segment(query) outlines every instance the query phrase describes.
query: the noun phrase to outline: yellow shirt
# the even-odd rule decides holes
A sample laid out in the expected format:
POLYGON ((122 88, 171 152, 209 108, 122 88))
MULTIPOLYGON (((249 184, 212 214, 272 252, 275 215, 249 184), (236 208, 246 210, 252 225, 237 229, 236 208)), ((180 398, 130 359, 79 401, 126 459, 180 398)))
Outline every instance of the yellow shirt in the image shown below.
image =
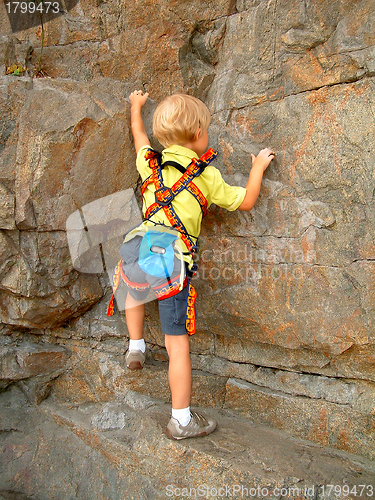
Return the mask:
MULTIPOLYGON (((236 210, 241 204, 246 194, 246 189, 242 187, 232 186, 226 183, 223 179, 219 170, 212 165, 208 165, 200 176, 196 177, 193 181, 207 200, 207 208, 213 203, 230 211, 236 210)), ((182 190, 172 202, 172 206, 189 234, 197 238, 200 234, 202 218, 202 211, 199 202, 186 190, 182 190)), ((198 158, 195 152, 182 146, 174 145, 163 150, 162 155, 162 162, 171 161, 175 161, 185 168, 191 163, 192 158, 198 158)), ((149 147, 145 146, 139 150, 136 165, 143 181, 151 175, 151 169, 148 161, 144 157, 146 151, 149 147)), ((174 166, 166 166, 162 172, 164 186, 171 187, 182 175, 174 166)), ((154 185, 150 184, 145 191, 143 199, 143 215, 149 206, 154 203, 155 199, 154 193, 155 189, 154 185)), ((171 226, 162 208, 150 219, 155 222, 161 222, 168 226, 171 226)), ((153 224, 146 221, 144 224, 148 226, 153 224)))

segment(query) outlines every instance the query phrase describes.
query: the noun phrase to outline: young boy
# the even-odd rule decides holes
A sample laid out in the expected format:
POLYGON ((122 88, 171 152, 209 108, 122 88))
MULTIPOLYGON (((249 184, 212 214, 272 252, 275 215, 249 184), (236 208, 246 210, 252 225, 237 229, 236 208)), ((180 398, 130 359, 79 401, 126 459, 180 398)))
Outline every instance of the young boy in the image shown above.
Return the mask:
MULTIPOLYGON (((214 431, 216 424, 214 420, 190 411, 191 379, 191 365, 189 347, 189 338, 185 321, 189 285, 169 297, 158 301, 162 331, 165 335, 165 344, 169 357, 169 381, 172 397, 172 416, 167 428, 167 435, 173 439, 181 439, 206 435, 214 431)), ((178 94, 167 97, 156 108, 153 120, 154 135, 165 148, 162 153, 161 163, 174 162, 182 166, 182 171, 170 164, 165 166, 162 171, 162 182, 169 188, 175 185, 194 158, 198 159, 206 152, 208 145, 207 129, 210 123, 210 113, 203 102, 189 95, 178 94)), ((194 178, 194 187, 200 201, 187 189, 183 189, 172 201, 173 212, 182 223, 185 234, 184 244, 184 258, 188 271, 192 268, 193 262, 188 241, 196 241, 200 232, 201 223, 205 208, 214 203, 231 211, 237 209, 247 211, 253 207, 259 195, 263 173, 274 157, 274 152, 267 148, 261 151, 257 157, 252 155, 252 166, 246 188, 231 186, 224 182, 218 169, 210 165, 206 166, 201 174, 194 178)), ((130 339, 126 359, 127 366, 131 369, 142 369, 146 356, 146 348, 143 336, 144 305, 142 301, 142 291, 130 289, 126 299, 126 318, 130 339)), ((141 115, 141 109, 148 97, 148 93, 134 91, 129 97, 131 104, 131 126, 137 157, 137 168, 143 181, 151 177, 150 157, 148 153, 151 148, 141 115)), ((139 236, 127 242, 127 249, 123 256, 124 261, 123 270, 130 284, 140 283, 139 268, 135 263, 141 240, 139 236)), ((172 226, 170 217, 162 207, 142 224, 151 228, 157 223, 172 226)), ((147 210, 155 202, 157 189, 152 181, 146 185, 143 194, 143 213, 147 215, 147 210)))

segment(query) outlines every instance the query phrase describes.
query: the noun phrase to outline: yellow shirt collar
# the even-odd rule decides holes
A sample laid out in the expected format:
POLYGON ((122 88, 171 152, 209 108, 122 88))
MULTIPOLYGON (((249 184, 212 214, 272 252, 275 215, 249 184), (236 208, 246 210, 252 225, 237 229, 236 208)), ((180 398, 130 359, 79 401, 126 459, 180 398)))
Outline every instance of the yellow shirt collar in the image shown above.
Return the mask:
POLYGON ((197 154, 193 151, 180 145, 173 145, 164 149, 162 153, 163 157, 163 161, 172 160, 177 162, 181 162, 181 164, 185 164, 186 162, 190 163, 193 157, 198 159, 197 154))

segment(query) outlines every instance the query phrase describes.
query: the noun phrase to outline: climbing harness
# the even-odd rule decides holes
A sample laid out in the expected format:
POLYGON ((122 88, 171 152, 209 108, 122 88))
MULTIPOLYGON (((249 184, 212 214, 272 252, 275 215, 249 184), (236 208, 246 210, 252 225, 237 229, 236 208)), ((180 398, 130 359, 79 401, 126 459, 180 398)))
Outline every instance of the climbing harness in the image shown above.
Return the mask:
MULTIPOLYGON (((209 163, 215 159, 218 153, 211 148, 198 160, 194 158, 186 169, 176 162, 170 161, 161 164, 161 154, 151 148, 146 151, 145 158, 149 163, 151 175, 142 182, 141 191, 142 199, 147 188, 153 184, 155 200, 147 209, 144 215, 144 221, 154 222, 155 228, 146 230, 143 234, 138 261, 139 266, 145 273, 158 278, 166 278, 165 284, 152 288, 158 300, 162 300, 174 295, 187 286, 188 290, 186 316, 186 330, 189 335, 195 334, 195 302, 197 295, 182 266, 179 276, 172 281, 171 277, 174 267, 175 251, 179 254, 180 263, 184 264, 182 248, 179 244, 180 239, 184 242, 189 254, 193 256, 197 249, 197 237, 189 234, 174 208, 172 202, 179 193, 186 189, 199 203, 203 218, 207 212, 207 200, 193 181, 197 177, 202 173, 209 163), (172 187, 165 186, 163 181, 162 170, 167 165, 173 166, 183 174, 172 187), (161 210, 163 210, 171 227, 153 221, 152 217, 161 210)), ((121 260, 116 266, 113 276, 113 294, 108 309, 107 316, 111 316, 114 312, 114 296, 122 278, 127 285, 134 290, 145 290, 149 287, 148 283, 144 284, 132 283, 124 274, 121 260)), ((197 264, 194 264, 191 275, 195 274, 197 264)))
POLYGON ((142 198, 145 191, 150 184, 155 185, 155 202, 149 206, 145 213, 144 220, 150 220, 162 208, 171 226, 177 229, 180 233, 181 237, 189 251, 194 253, 196 249, 196 244, 192 239, 198 237, 190 236, 188 232, 173 208, 172 201, 182 190, 186 189, 190 192, 200 205, 204 217, 207 212, 207 200, 193 181, 193 179, 197 177, 203 172, 207 165, 215 159, 218 153, 211 148, 198 160, 194 158, 190 164, 183 173, 179 180, 170 188, 165 186, 163 182, 162 171, 163 166, 169 165, 176 166, 176 162, 167 162, 161 165, 161 154, 155 150, 149 149, 145 155, 145 159, 149 161, 149 165, 153 173, 142 183, 141 190, 142 198))

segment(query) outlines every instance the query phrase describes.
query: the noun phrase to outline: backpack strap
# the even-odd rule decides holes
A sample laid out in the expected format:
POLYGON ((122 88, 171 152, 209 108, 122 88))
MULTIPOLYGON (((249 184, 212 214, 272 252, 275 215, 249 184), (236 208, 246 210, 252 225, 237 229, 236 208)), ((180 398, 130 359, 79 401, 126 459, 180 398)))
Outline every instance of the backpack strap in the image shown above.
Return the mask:
MULTIPOLYGON (((184 174, 186 170, 182 165, 176 162, 172 161, 167 161, 163 163, 160 166, 162 170, 167 166, 172 166, 177 169, 180 173, 184 174)), ((150 176, 145 179, 142 183, 141 188, 141 194, 143 197, 143 194, 148 186, 153 182, 152 177, 152 173, 150 176)))
POLYGON ((167 161, 161 164, 161 168, 163 169, 167 166, 172 166, 178 170, 180 171, 180 173, 184 174, 186 170, 183 166, 178 163, 174 161, 167 161))
MULTIPOLYGON (((195 198, 199 204, 201 208, 203 216, 204 217, 207 213, 207 204, 208 206, 207 200, 203 194, 193 181, 191 181, 186 187, 187 191, 189 191, 195 198)), ((141 188, 141 196, 143 197, 146 190, 149 185, 153 183, 152 179, 152 175, 151 175, 142 183, 141 188)))

